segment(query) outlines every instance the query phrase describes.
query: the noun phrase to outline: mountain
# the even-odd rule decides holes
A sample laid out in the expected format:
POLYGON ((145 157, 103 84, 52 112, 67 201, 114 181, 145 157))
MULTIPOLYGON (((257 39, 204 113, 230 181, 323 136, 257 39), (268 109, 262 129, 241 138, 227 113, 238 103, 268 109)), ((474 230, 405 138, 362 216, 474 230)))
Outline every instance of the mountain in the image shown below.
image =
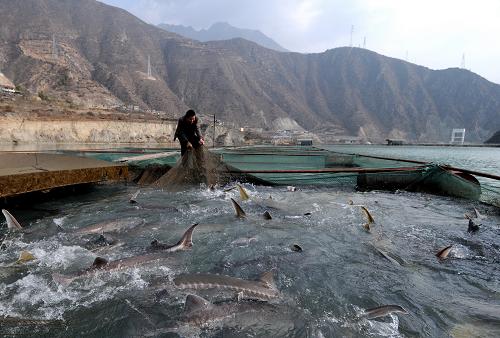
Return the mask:
POLYGON ((34 92, 88 106, 108 106, 128 104, 165 111, 173 115, 180 115, 189 107, 205 114, 216 114, 219 119, 241 126, 263 127, 276 130, 303 128, 318 133, 322 132, 337 136, 355 136, 375 142, 391 137, 420 142, 449 142, 452 128, 466 128, 466 142, 481 142, 500 129, 500 87, 467 70, 459 69, 433 70, 359 48, 338 48, 315 54, 281 53, 240 38, 221 41, 199 42, 165 31, 142 21, 122 10, 93 0, 0 0, 0 70, 15 83, 34 92), (147 74, 148 56, 151 61, 153 80, 147 74))
POLYGON ((224 22, 219 22, 214 24, 207 29, 196 30, 189 26, 165 24, 160 24, 157 26, 167 31, 175 33, 188 38, 204 42, 210 41, 225 40, 236 38, 242 38, 256 43, 267 48, 282 52, 288 52, 288 50, 279 45, 279 44, 261 32, 257 30, 244 29, 238 28, 224 22))

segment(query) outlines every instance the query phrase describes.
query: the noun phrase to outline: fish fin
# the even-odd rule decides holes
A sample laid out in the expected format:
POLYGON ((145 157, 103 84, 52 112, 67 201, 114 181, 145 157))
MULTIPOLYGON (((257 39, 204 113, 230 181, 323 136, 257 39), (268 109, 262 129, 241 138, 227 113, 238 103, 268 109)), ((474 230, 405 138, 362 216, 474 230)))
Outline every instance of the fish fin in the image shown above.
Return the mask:
POLYGON ((436 256, 441 259, 446 259, 449 253, 449 249, 453 248, 452 247, 452 245, 450 245, 440 250, 436 253, 436 256))
POLYGON ((53 273, 52 276, 53 280, 59 284, 60 284, 63 286, 68 286, 76 277, 69 276, 61 274, 55 273, 53 273))
POLYGON ((372 216, 366 207, 362 206, 360 206, 364 213, 367 218, 369 224, 370 223, 374 223, 374 220, 372 216))
POLYGON ((238 218, 242 218, 246 217, 246 214, 239 204, 232 198, 231 197, 231 201, 234 209, 238 218))
POLYGON ((131 197, 129 201, 129 203, 133 204, 137 203, 137 198, 140 192, 140 189, 136 191, 131 197))
POLYGON ((205 299, 199 296, 191 294, 189 294, 186 298, 185 302, 184 311, 190 313, 188 312, 192 312, 205 309, 212 307, 211 303, 205 299))
POLYGON ((273 289, 277 289, 274 279, 273 272, 271 271, 267 271, 262 274, 259 279, 266 287, 273 289))
POLYGON ((270 212, 266 210, 263 215, 264 219, 269 220, 273 219, 272 218, 272 215, 269 213, 270 212))
POLYGON ((476 216, 476 218, 480 219, 484 219, 487 217, 479 213, 479 212, 475 207, 473 208, 476 216))
POLYGON ((22 230, 22 226, 19 223, 7 210, 3 209, 2 208, 2 212, 7 222, 7 226, 9 230, 22 230))
POLYGON ((363 224, 363 228, 368 232, 370 232, 371 228, 369 221, 368 223, 363 224))
POLYGON ((369 319, 373 319, 385 316, 390 314, 394 312, 404 314, 409 314, 407 310, 402 307, 398 305, 382 305, 384 306, 379 306, 377 307, 364 310, 363 316, 364 316, 369 319))
POLYGON ((250 198, 247 192, 244 188, 244 187, 239 184, 237 184, 238 189, 239 191, 240 197, 242 201, 247 200, 250 198))
POLYGON ((199 223, 195 223, 184 233, 181 239, 178 244, 182 244, 183 247, 186 248, 192 247, 192 234, 194 230, 194 229, 198 224, 199 223))
POLYGON ((29 261, 34 260, 36 259, 34 255, 31 252, 24 250, 20 253, 19 258, 16 262, 16 264, 20 264, 25 263, 29 261))

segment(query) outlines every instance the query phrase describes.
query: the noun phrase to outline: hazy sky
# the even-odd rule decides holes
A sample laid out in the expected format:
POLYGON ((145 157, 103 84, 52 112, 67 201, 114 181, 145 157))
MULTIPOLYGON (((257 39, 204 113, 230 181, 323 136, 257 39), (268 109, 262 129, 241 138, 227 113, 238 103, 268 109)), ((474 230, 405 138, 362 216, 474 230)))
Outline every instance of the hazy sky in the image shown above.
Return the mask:
POLYGON ((123 8, 147 22, 153 24, 166 23, 187 25, 198 29, 207 28, 213 23, 223 21, 240 28, 258 29, 289 50, 306 53, 321 52, 331 48, 350 45, 352 25, 354 26, 353 45, 362 47, 366 36, 366 48, 387 56, 403 59, 435 69, 460 67, 465 54, 465 67, 493 82, 500 83, 500 19, 500 0, 247 0, 101 0, 102 2, 123 8))

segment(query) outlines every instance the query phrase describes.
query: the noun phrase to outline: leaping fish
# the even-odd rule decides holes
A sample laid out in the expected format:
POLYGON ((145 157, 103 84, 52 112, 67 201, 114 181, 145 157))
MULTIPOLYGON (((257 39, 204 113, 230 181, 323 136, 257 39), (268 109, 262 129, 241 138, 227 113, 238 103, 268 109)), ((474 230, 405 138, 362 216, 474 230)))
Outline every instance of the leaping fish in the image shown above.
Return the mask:
POLYGON ((251 281, 233 277, 213 274, 189 274, 177 276, 174 280, 174 284, 181 289, 192 289, 196 290, 205 289, 210 289, 214 288, 232 290, 237 292, 245 298, 249 298, 263 300, 267 300, 279 297, 280 294, 275 285, 273 275, 271 271, 261 274, 259 281, 251 281))
POLYGON ((245 218, 246 216, 246 214, 238 203, 232 198, 231 197, 231 201, 234 209, 236 213, 236 217, 241 218, 245 218))
POLYGON ((394 313, 409 314, 407 310, 406 310, 402 307, 398 305, 384 305, 378 307, 372 308, 365 310, 362 316, 368 319, 373 319, 385 316, 394 313))
POLYGON ((21 225, 19 223, 7 210, 3 209, 2 208, 2 212, 7 222, 7 226, 10 231, 20 231, 23 229, 21 225))

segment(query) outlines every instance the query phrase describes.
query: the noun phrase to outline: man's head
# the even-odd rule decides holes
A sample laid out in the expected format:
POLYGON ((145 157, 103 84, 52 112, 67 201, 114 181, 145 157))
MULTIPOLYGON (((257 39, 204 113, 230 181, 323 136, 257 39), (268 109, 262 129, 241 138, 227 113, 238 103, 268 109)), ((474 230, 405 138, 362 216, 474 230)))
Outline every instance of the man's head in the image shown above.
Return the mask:
POLYGON ((186 121, 191 124, 195 123, 196 121, 196 114, 194 110, 190 109, 185 114, 185 121, 186 121))

